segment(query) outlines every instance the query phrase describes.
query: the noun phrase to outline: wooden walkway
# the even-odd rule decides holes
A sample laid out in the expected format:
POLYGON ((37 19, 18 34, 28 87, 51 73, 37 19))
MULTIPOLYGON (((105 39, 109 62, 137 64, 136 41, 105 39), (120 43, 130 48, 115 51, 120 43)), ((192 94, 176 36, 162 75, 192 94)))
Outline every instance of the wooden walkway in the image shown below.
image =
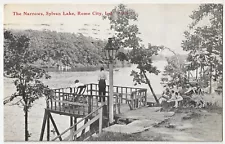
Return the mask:
POLYGON ((116 124, 109 127, 103 129, 103 131, 108 132, 115 132, 129 134, 137 133, 142 132, 149 129, 154 126, 166 120, 170 117, 174 115, 174 112, 160 112, 161 107, 142 107, 142 108, 130 111, 127 111, 123 113, 117 115, 117 121, 121 121, 121 120, 129 122, 128 124, 116 124))
MULTIPOLYGON (((55 140, 57 139, 62 140, 62 136, 66 133, 70 132, 68 139, 71 140, 76 140, 77 133, 82 131, 83 135, 85 132, 85 128, 90 126, 99 120, 99 132, 101 132, 103 120, 103 116, 108 118, 109 104, 109 86, 107 86, 106 91, 106 96, 98 96, 98 84, 92 83, 82 87, 83 92, 78 94, 77 91, 81 91, 75 88, 65 88, 53 89, 50 94, 46 101, 47 107, 46 105, 45 114, 43 120, 42 128, 41 130, 40 141, 42 141, 44 135, 45 127, 47 127, 47 141, 51 140, 50 139, 50 120, 58 136, 52 140, 55 140), (70 123, 71 127, 61 133, 58 130, 55 122, 51 114, 52 113, 68 116, 70 117, 70 123), (76 125, 82 121, 85 121, 83 126, 79 129, 76 128, 76 125), (105 98, 105 102, 100 102, 98 101, 103 98, 105 98), (78 122, 76 122, 78 118, 83 119, 78 122)), ((114 86, 113 98, 114 102, 114 118, 119 114, 144 107, 147 105, 147 90, 148 89, 117 86, 114 86)))

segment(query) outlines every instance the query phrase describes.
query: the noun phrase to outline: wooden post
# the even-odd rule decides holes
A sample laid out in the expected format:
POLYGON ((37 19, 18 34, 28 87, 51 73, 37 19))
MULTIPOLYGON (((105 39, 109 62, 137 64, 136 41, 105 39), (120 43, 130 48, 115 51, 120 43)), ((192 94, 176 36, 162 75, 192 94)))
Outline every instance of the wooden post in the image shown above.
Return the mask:
MULTIPOLYGON (((72 141, 73 139, 74 129, 72 127, 70 130, 70 139, 68 140, 72 141)), ((73 126, 73 118, 74 117, 70 116, 70 127, 73 126)))
MULTIPOLYGON (((91 113, 93 105, 91 105, 91 98, 93 98, 93 87, 92 89, 93 85, 94 84, 90 84, 91 88, 90 86, 90 95, 92 96, 88 96, 88 113, 91 113)), ((97 100, 97 102, 98 102, 98 101, 97 100)))
POLYGON ((116 87, 116 98, 115 111, 115 115, 116 113, 116 108, 119 112, 118 108, 119 102, 119 87, 116 87))
POLYGON ((47 112, 47 141, 51 140, 50 139, 50 125, 49 116, 49 112, 47 112))
POLYGON ((99 110, 99 133, 103 132, 102 131, 102 123, 103 113, 103 109, 102 111, 103 107, 102 106, 99 110))
MULTIPOLYGON (((58 136, 59 134, 60 136, 60 134, 56 125, 53 118, 52 117, 51 113, 49 113, 49 117, 52 123, 55 130, 58 136)), ((59 137, 60 141, 62 141, 62 137, 61 136, 59 137)))
POLYGON ((109 91, 109 124, 112 124, 114 121, 114 116, 113 112, 114 114, 113 107, 113 64, 111 61, 109 64, 109 88, 110 86, 109 91))
POLYGON ((120 111, 120 107, 122 99, 122 94, 119 94, 118 97, 118 114, 122 113, 120 111))
MULTIPOLYGON (((87 117, 84 121, 84 125, 88 122, 88 118, 87 117)), ((85 135, 85 129, 83 129, 81 135, 81 137, 84 133, 85 135)))
MULTIPOLYGON (((77 122, 77 118, 75 116, 74 118, 74 124, 78 123, 77 122)), ((76 133, 77 129, 77 125, 74 126, 74 130, 76 133)), ((78 135, 74 135, 74 140, 76 140, 77 136, 78 135)))
POLYGON ((45 111, 42 125, 40 137, 39 141, 42 141, 43 139, 45 128, 47 116, 47 110, 45 108, 45 111))
POLYGON ((145 90, 145 107, 147 104, 147 90, 145 90))

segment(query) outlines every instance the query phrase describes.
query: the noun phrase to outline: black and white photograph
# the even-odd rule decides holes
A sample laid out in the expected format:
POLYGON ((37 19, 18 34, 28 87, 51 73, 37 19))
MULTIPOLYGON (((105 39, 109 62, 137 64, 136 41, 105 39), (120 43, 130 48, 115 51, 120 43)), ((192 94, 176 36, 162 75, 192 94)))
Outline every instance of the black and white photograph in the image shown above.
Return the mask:
POLYGON ((188 142, 223 142, 223 136, 223 3, 108 3, 72 4, 62 3, 13 4, 13 3, 4 4, 3 13, 3 76, 4 89, 3 100, 3 134, 4 142, 42 142, 53 141, 57 142, 80 141, 92 142, 103 141, 188 142))

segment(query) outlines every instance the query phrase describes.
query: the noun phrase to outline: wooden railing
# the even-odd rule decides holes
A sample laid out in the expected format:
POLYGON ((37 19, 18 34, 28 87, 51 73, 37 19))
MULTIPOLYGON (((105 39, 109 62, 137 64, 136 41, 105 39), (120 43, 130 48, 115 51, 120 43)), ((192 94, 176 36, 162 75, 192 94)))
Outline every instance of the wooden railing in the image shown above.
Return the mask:
POLYGON ((63 132, 51 140, 54 141, 59 138, 63 136, 62 135, 66 134, 68 132, 70 132, 69 138, 68 136, 66 139, 63 140, 67 140, 72 141, 76 139, 77 134, 78 134, 82 131, 88 127, 93 123, 98 120, 99 120, 99 133, 103 132, 102 131, 102 125, 103 111, 103 107, 105 104, 106 103, 101 103, 103 104, 90 113, 83 118, 72 126, 67 129, 63 132), (88 121, 88 122, 78 129, 79 130, 74 131, 75 127, 77 127, 77 125, 86 119, 90 119, 88 118, 93 118, 88 121), (91 115, 96 115, 94 116, 91 115))
MULTIPOLYGON (((80 95, 75 93, 75 89, 73 88, 66 88, 54 89, 54 94, 53 98, 49 99, 47 102, 47 108, 53 111, 57 111, 65 113, 70 113, 83 116, 88 114, 98 107, 99 107, 99 100, 104 97, 107 106, 107 110, 108 112, 109 92, 109 87, 107 84, 106 89, 106 95, 104 96, 99 96, 98 93, 98 84, 91 83, 86 85, 86 90, 84 94, 80 95)), ((127 104, 129 105, 131 110, 139 108, 147 105, 147 89, 140 88, 126 87, 119 86, 115 86, 113 87, 114 91, 113 95, 114 97, 114 110, 116 115, 116 108, 119 114, 120 112, 120 108, 121 104, 127 104)))
MULTIPOLYGON (((127 104, 129 105, 131 110, 139 108, 147 105, 147 89, 141 88, 126 87, 122 86, 113 86, 114 94, 114 103, 115 107, 119 107, 122 104, 127 104)), ((87 85, 87 93, 91 95, 98 95, 98 84, 97 84, 92 83, 87 85)), ((109 94, 109 85, 107 85, 106 88, 106 96, 108 100, 109 94)))

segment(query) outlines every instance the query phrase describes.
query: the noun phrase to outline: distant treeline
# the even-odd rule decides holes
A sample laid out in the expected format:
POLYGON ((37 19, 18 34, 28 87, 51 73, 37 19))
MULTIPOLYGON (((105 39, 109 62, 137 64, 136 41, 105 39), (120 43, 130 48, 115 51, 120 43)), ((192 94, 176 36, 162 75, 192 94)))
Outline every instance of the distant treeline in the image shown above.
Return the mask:
MULTIPOLYGON (((39 53, 42 58, 35 64, 44 68, 48 68, 53 69, 62 66, 68 65, 74 70, 83 70, 81 69, 88 70, 92 70, 96 69, 101 66, 105 66, 107 62, 104 58, 103 50, 107 42, 107 41, 98 40, 91 37, 85 37, 84 35, 80 34, 69 33, 52 31, 24 30, 10 30, 15 36, 26 35, 30 40, 30 47, 34 52, 39 53)), ((128 62, 124 62, 116 61, 115 66, 129 66, 128 62)))

